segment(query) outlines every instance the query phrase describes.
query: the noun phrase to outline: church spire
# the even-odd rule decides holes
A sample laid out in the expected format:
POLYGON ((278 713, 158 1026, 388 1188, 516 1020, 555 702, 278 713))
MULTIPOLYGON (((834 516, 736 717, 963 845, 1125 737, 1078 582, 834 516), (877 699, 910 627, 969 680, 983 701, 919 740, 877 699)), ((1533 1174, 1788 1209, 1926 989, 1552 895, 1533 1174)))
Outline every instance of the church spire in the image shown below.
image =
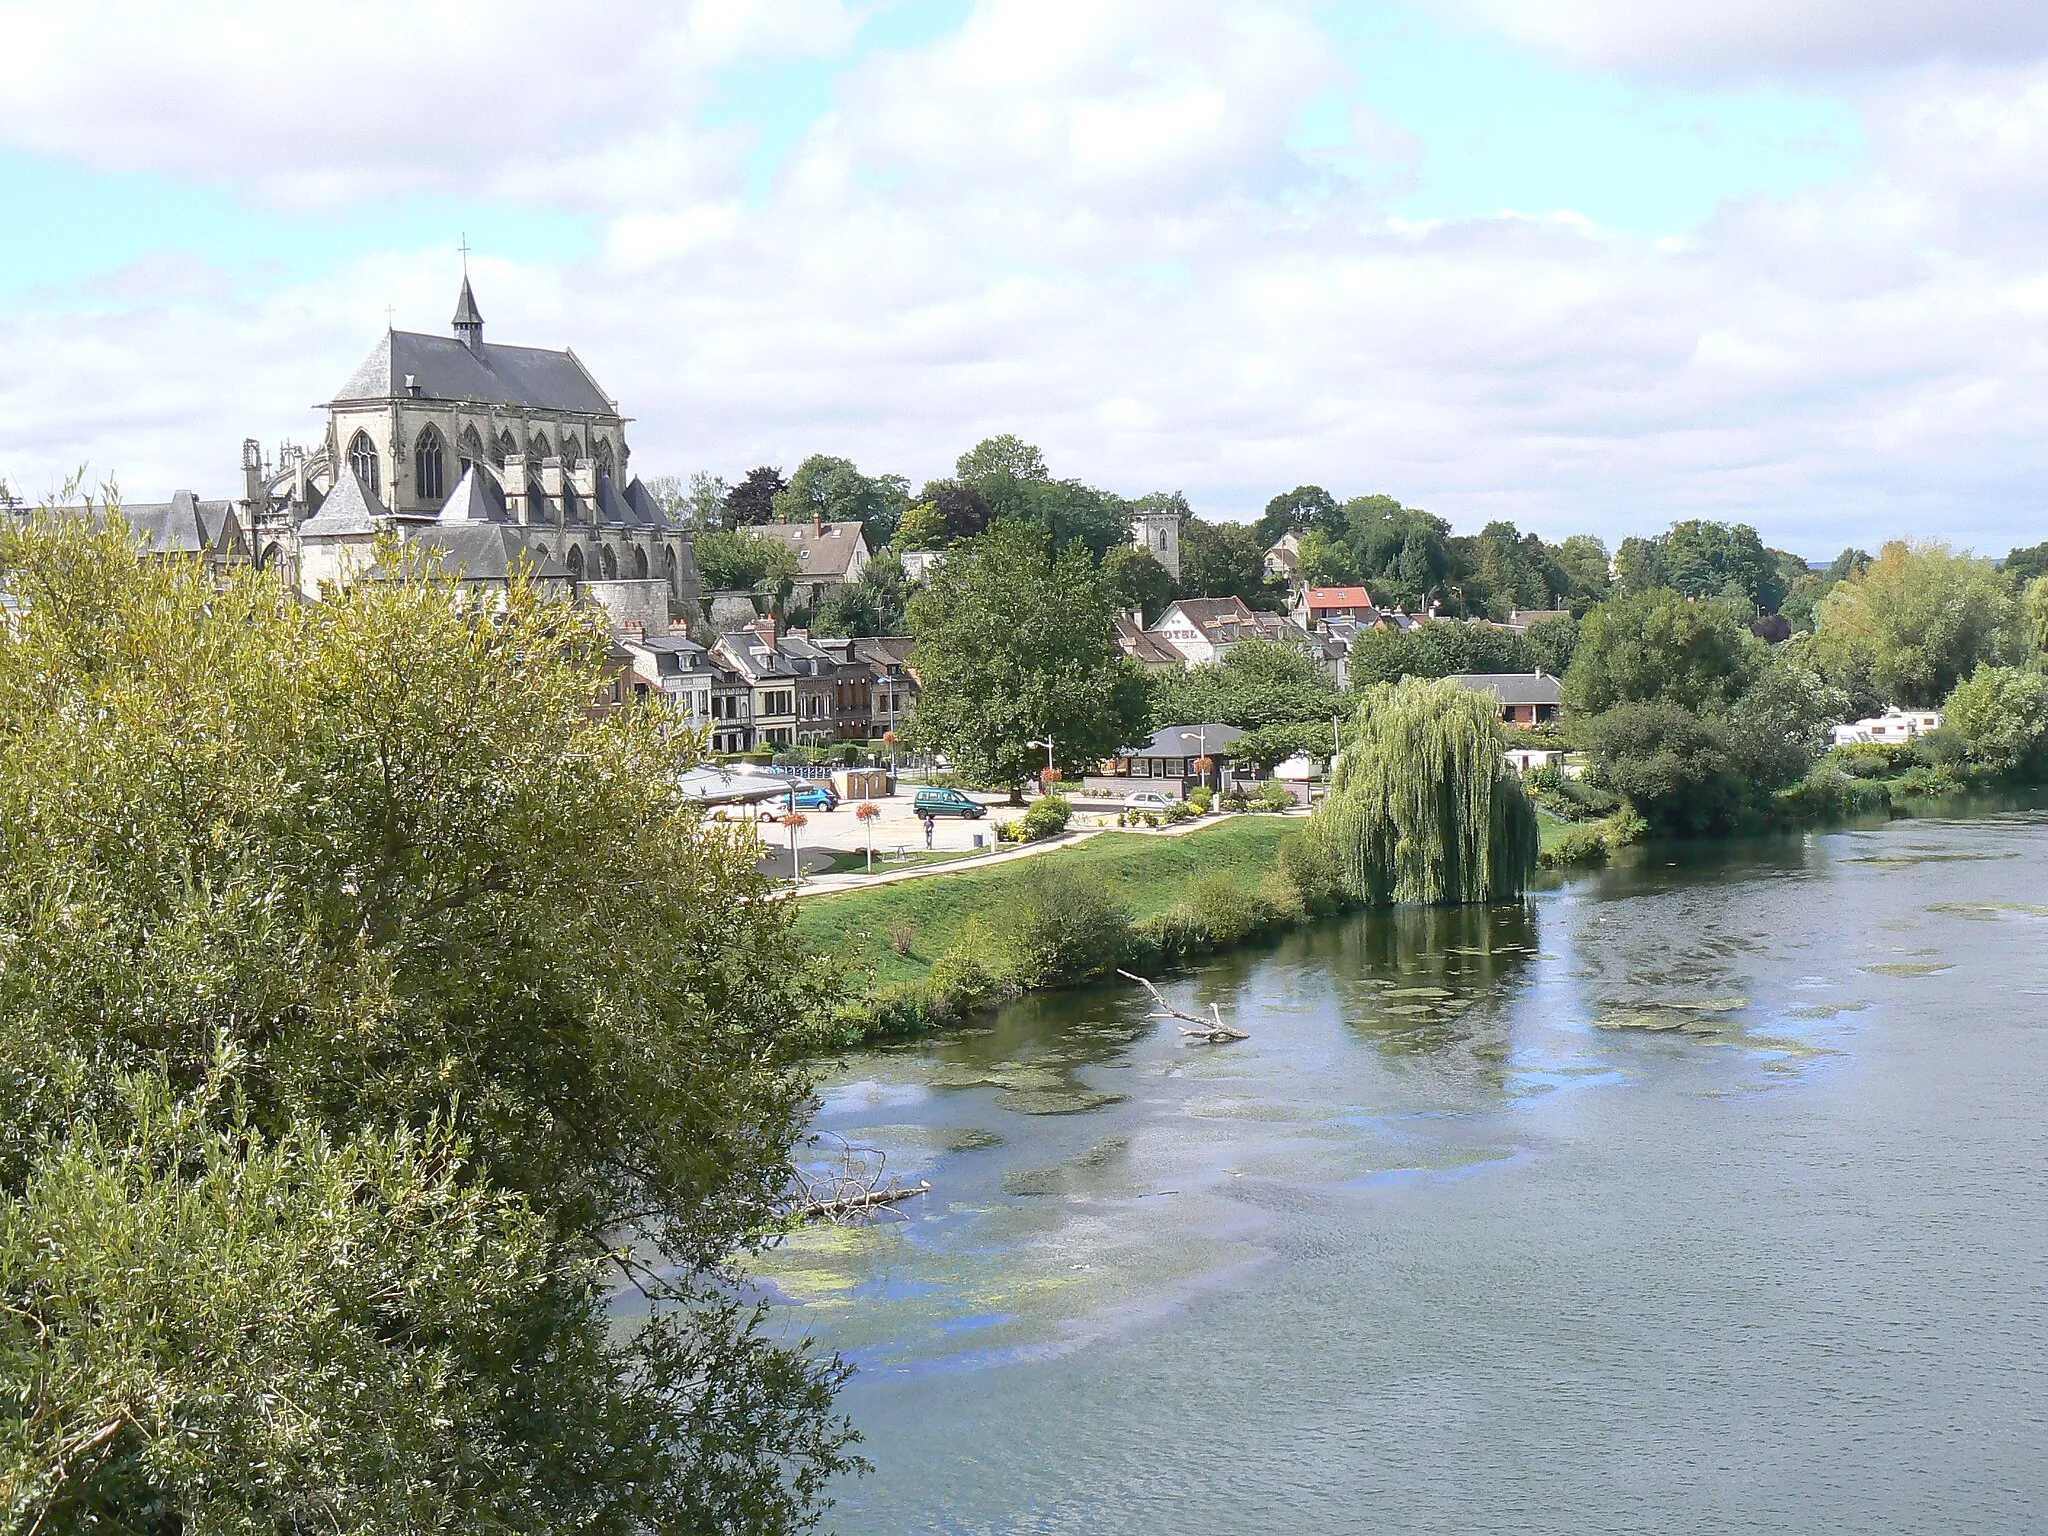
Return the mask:
POLYGON ((453 320, 454 335, 473 351, 481 348, 483 333, 483 318, 474 298, 468 276, 465 270, 457 308, 453 320))

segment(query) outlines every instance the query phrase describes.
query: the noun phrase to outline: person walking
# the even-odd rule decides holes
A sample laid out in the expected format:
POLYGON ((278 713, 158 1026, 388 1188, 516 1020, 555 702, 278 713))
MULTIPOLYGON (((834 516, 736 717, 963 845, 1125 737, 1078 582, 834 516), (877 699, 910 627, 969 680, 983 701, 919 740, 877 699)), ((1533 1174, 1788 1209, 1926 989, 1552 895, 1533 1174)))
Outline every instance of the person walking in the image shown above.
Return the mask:
POLYGON ((930 812, 924 812, 921 817, 923 825, 927 850, 931 851, 934 847, 935 825, 935 818, 930 812))

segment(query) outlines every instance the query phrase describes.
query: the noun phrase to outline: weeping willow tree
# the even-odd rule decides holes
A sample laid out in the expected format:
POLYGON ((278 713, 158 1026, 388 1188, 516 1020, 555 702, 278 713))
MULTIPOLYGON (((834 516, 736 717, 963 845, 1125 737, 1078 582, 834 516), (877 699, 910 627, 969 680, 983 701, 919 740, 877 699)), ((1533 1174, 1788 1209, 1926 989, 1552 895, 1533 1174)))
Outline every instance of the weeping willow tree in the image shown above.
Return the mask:
POLYGON ((1538 834, 1534 809, 1504 757, 1506 738, 1492 699, 1449 682, 1412 678, 1367 689, 1349 730, 1328 798, 1307 829, 1337 857, 1348 894, 1367 905, 1480 903, 1520 899, 1538 862, 1538 834))

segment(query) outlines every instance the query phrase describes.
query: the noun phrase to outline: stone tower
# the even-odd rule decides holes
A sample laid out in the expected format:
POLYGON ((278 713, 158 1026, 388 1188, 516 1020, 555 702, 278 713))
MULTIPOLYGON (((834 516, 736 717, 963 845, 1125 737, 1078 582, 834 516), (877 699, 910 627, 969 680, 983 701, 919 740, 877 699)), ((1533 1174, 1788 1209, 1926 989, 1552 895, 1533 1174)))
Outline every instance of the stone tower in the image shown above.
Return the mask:
POLYGON ((1169 509, 1135 512, 1132 522, 1132 541, 1135 547, 1151 554, 1177 581, 1180 576, 1180 519, 1177 510, 1169 509))

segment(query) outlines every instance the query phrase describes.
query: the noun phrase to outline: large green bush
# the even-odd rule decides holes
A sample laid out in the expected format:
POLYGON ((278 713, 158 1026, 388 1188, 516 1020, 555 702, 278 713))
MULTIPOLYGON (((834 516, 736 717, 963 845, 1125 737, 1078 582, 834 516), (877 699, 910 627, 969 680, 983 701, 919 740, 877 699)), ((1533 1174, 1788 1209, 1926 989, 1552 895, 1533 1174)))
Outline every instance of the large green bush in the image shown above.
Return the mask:
POLYGON ((1963 740, 1969 765, 1990 777, 2035 779, 2048 765, 2048 677, 2029 669, 1983 665, 1953 689, 1944 706, 1945 726, 1963 740))
POLYGON ((1106 882, 1060 865, 1057 854, 1023 861, 1025 868, 989 916, 988 930, 1001 948, 1003 966, 1018 985, 1032 989, 1082 980, 1112 969, 1126 946, 1131 928, 1130 912, 1114 896, 1106 882))
POLYGON ((1033 803, 1020 822, 1024 840, 1031 841, 1041 840, 1055 836, 1064 831, 1071 817, 1071 804, 1065 797, 1054 794, 1048 794, 1033 803))

